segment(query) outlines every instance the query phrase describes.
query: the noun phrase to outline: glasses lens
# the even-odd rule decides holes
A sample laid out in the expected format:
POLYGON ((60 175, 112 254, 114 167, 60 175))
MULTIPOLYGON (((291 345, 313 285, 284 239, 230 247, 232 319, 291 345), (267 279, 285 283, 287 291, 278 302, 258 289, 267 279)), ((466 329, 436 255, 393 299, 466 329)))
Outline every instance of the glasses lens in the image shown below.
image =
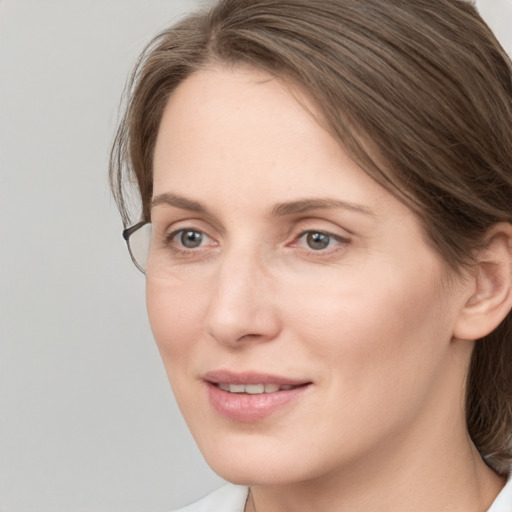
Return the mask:
POLYGON ((148 223, 142 226, 130 235, 128 241, 129 250, 132 258, 137 267, 143 272, 145 272, 150 248, 151 242, 152 225, 148 223))

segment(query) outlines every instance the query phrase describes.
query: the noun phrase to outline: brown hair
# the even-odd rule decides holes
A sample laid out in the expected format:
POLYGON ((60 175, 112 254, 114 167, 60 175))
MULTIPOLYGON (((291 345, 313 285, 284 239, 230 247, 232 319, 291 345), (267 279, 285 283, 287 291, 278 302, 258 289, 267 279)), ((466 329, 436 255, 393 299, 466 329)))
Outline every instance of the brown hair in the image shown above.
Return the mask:
MULTIPOLYGON (((247 64, 263 69, 281 79, 300 85, 312 97, 324 125, 364 170, 413 209, 420 217, 427 238, 454 270, 471 263, 471 255, 484 241, 487 230, 496 222, 512 222, 512 77, 510 60, 470 2, 459 0, 222 0, 205 10, 190 15, 156 37, 141 55, 127 88, 126 109, 115 139, 111 157, 111 185, 126 226, 129 219, 126 186, 135 179, 141 199, 143 221, 150 219, 153 151, 163 109, 172 91, 195 71, 217 61, 229 65, 247 64)), ((504 475, 512 460, 512 313, 491 334, 476 344, 469 372, 466 407, 468 430, 475 444, 489 464, 504 475)))

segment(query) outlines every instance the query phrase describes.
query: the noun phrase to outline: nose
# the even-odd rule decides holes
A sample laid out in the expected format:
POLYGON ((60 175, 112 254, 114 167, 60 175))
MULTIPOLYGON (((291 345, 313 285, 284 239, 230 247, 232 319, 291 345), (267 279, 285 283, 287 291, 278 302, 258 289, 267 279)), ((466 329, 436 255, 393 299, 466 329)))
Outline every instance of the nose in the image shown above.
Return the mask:
POLYGON ((281 329, 278 309, 275 303, 276 296, 275 292, 276 282, 268 272, 268 266, 258 259, 256 255, 234 253, 225 257, 219 265, 215 281, 215 287, 209 307, 206 320, 206 327, 209 335, 219 343, 232 347, 244 346, 249 342, 254 343, 270 341, 277 337, 281 329))

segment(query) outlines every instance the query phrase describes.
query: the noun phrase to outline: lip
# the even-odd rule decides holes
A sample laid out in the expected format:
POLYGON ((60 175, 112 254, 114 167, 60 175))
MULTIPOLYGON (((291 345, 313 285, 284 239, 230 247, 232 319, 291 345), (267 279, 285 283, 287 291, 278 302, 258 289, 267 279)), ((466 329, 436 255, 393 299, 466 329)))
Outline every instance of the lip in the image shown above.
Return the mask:
POLYGON ((249 423, 263 420, 301 398, 310 387, 312 383, 306 380, 299 380, 271 374, 251 372, 237 373, 221 370, 207 373, 202 377, 206 385, 210 404, 222 416, 238 422, 249 423), (231 393, 218 388, 219 383, 230 384, 242 384, 246 385, 257 384, 271 384, 297 386, 290 389, 276 391, 272 393, 253 394, 239 393, 231 393))
POLYGON ((305 380, 293 379, 281 376, 266 373, 250 372, 246 372, 240 373, 223 370, 207 372, 203 377, 205 381, 216 384, 222 383, 231 384, 242 384, 246 385, 257 384, 267 384, 290 385, 297 386, 309 383, 311 381, 305 380))

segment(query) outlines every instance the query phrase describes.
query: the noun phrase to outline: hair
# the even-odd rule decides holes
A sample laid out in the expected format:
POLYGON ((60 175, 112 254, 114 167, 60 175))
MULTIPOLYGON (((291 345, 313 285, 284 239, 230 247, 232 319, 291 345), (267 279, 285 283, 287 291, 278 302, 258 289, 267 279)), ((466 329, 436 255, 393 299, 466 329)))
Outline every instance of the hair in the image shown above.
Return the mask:
MULTIPOLYGON (((149 221, 152 190, 153 153, 162 113, 170 94, 191 74, 210 65, 251 65, 305 91, 315 104, 317 118, 362 169, 411 208, 419 216, 426 238, 451 268, 457 271, 473 263, 472 255, 485 244, 485 235, 495 223, 512 221, 512 68, 510 60, 471 2, 461 0, 247 0, 221 0, 210 7, 191 14, 157 36, 143 52, 128 83, 125 98, 125 112, 115 138, 110 161, 111 186, 126 226, 130 220, 128 187, 135 182, 142 209, 142 220, 149 221)), ((506 474, 512 461, 512 312, 498 328, 475 344, 466 385, 466 418, 469 435, 488 464, 501 474, 506 474)))

